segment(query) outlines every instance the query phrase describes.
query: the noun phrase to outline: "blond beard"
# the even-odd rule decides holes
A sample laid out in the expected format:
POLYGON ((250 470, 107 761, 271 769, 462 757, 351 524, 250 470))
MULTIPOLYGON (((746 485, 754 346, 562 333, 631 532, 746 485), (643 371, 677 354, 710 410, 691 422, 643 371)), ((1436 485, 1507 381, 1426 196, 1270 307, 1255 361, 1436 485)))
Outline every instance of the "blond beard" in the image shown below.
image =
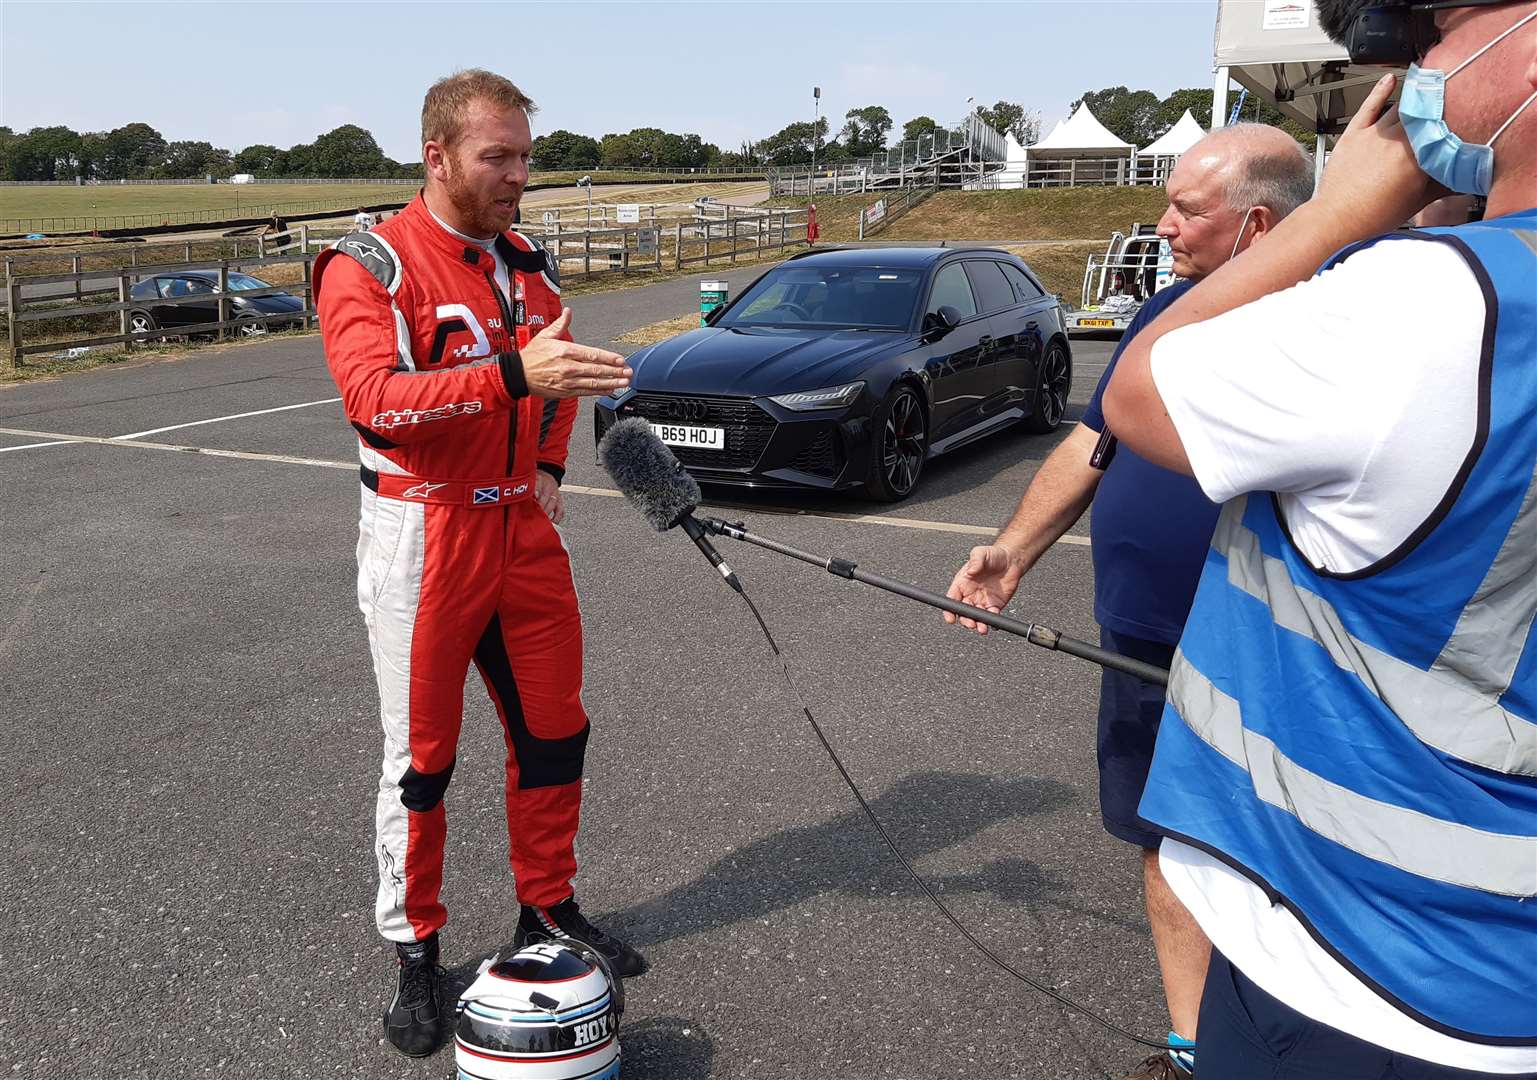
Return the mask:
POLYGON ((462 180, 462 174, 457 163, 450 159, 444 184, 445 195, 458 212, 461 220, 468 229, 468 236, 489 237, 501 234, 506 227, 497 213, 484 205, 462 180))

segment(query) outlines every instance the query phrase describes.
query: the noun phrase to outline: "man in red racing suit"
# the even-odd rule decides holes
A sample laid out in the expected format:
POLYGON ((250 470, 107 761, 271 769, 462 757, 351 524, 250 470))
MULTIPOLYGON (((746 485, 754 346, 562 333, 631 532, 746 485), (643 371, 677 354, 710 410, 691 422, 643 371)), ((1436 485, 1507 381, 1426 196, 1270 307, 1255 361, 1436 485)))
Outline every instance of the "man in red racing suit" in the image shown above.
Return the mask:
POLYGON ((622 976, 645 970, 640 954, 583 919, 572 897, 584 751, 590 729, 581 699, 582 629, 560 519, 559 491, 578 395, 604 393, 626 384, 629 372, 618 355, 571 344, 554 262, 537 243, 505 226, 527 177, 528 101, 509 83, 485 72, 466 72, 435 85, 423 113, 427 186, 406 209, 375 229, 346 236, 316 260, 313 284, 328 363, 359 441, 362 483, 358 599, 368 631, 381 703, 385 755, 376 809, 377 926, 397 946, 401 984, 384 1021, 390 1041, 411 1056, 430 1053, 438 1044, 437 936, 447 917, 439 898, 445 831, 444 795, 454 769, 466 671, 473 661, 501 718, 506 745, 506 804, 511 863, 522 908, 516 938, 577 937, 599 949, 622 976), (458 130, 435 136, 427 124, 435 93, 457 83, 458 130), (485 165, 484 146, 509 151, 485 165))

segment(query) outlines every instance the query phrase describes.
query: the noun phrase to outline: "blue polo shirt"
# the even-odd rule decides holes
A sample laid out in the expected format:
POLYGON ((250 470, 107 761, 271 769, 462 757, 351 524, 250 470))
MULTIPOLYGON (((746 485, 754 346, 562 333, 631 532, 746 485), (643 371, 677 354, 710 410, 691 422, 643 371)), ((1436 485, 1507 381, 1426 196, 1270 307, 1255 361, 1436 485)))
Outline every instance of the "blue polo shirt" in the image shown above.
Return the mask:
MULTIPOLYGON (((1178 643, 1189 613, 1220 508, 1205 497, 1195 480, 1152 464, 1121 444, 1102 478, 1094 498, 1090 529, 1095 576, 1095 619, 1103 627, 1117 633, 1173 645, 1178 643)), ((1103 431, 1102 396, 1124 348, 1148 323, 1191 287, 1191 282, 1179 282, 1159 292, 1144 304, 1125 333, 1081 419, 1084 424, 1097 431, 1103 431)))

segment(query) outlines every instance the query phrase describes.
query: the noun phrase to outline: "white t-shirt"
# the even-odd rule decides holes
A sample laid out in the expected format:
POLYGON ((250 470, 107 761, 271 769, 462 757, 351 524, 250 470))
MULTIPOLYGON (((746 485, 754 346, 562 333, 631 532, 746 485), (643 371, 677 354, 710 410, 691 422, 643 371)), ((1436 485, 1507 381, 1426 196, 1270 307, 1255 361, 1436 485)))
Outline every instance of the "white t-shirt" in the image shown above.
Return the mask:
MULTIPOLYGON (((1358 252, 1322 275, 1205 322, 1180 328, 1154 343, 1150 371, 1201 488, 1216 503, 1250 492, 1275 492, 1296 546, 1315 566, 1335 572, 1360 571, 1392 553, 1429 517, 1449 487, 1475 440, 1479 370, 1486 309, 1479 283, 1459 254, 1443 243, 1394 240, 1358 252)), ((1325 951, 1290 912, 1269 902, 1261 888, 1224 864, 1189 845, 1165 839, 1159 853, 1165 879, 1220 951, 1265 991, 1303 1015, 1382 1047, 1439 1064, 1494 1073, 1537 1072, 1537 1047, 1494 1046, 1457 1039, 1417 1022, 1364 984, 1325 951)))
POLYGON ((429 209, 428 213, 437 224, 452 236, 464 243, 476 246, 490 254, 493 260, 495 280, 504 294, 511 298, 510 276, 507 265, 496 247, 496 236, 485 238, 472 237, 452 228, 429 209))

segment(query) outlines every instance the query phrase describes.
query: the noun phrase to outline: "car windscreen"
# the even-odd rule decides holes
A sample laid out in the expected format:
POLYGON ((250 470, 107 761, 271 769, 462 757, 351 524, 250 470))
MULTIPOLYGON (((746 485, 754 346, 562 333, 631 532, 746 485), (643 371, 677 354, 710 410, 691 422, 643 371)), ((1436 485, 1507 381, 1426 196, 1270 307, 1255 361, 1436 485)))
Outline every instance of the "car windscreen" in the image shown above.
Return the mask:
POLYGON ((789 265, 772 270, 749 289, 735 306, 714 325, 734 328, 769 327, 813 329, 860 328, 878 330, 906 330, 910 324, 923 276, 922 270, 908 268, 789 265))
POLYGON ((246 274, 231 272, 228 276, 229 290, 237 290, 258 289, 270 287, 268 282, 246 274))

